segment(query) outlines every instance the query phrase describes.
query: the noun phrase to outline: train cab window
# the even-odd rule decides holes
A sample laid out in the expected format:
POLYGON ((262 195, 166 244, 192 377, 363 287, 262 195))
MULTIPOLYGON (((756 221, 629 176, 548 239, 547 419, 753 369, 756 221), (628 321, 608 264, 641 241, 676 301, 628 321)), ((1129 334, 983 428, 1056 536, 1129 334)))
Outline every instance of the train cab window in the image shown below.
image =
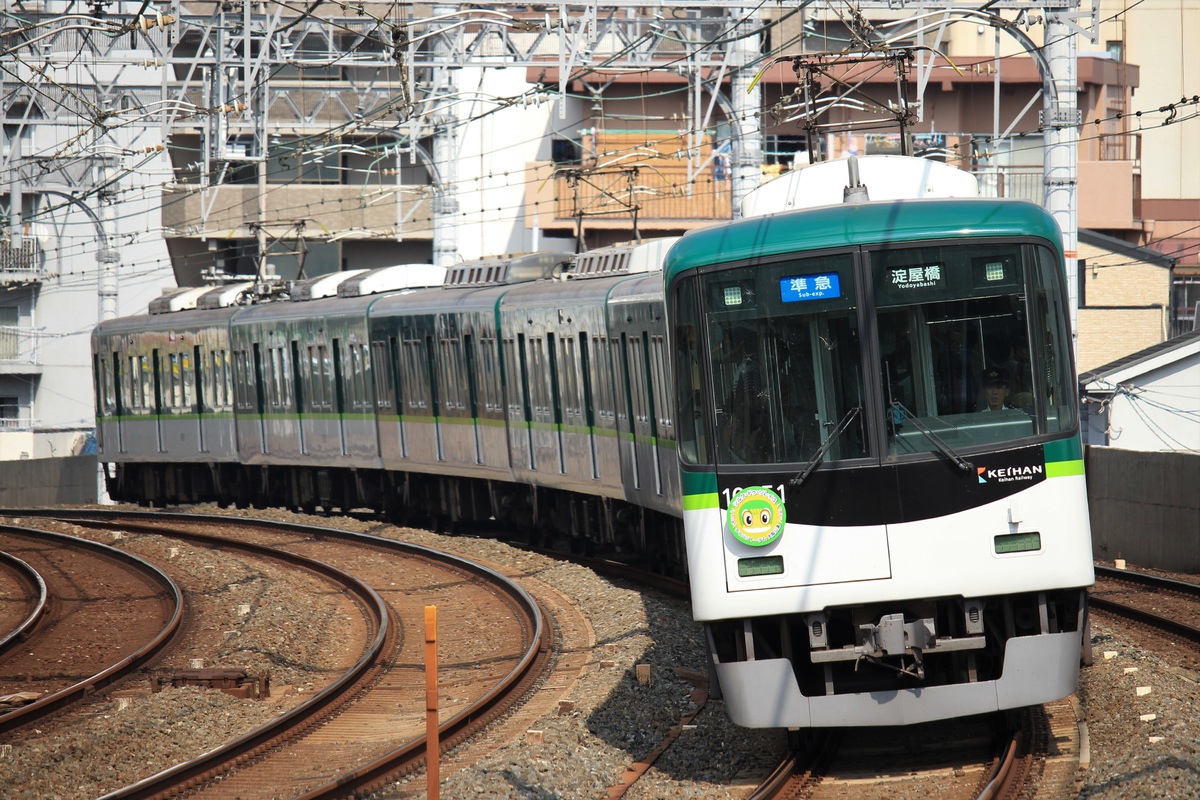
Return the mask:
POLYGON ((1075 429, 1078 423, 1077 387, 1074 377, 1073 347, 1069 332, 1069 313, 1062 288, 1063 271, 1053 253, 1045 248, 1036 248, 1036 277, 1032 312, 1030 316, 1033 339, 1033 351, 1038 356, 1030 360, 1038 364, 1037 373, 1047 381, 1037 399, 1038 416, 1047 433, 1067 432, 1075 429))
POLYGON ((674 289, 673 304, 674 315, 671 346, 675 358, 676 420, 679 453, 683 463, 700 464, 710 463, 708 428, 704 403, 701 354, 703 346, 698 303, 698 277, 682 279, 674 289))
POLYGON ((853 255, 846 253, 725 271, 705 277, 703 292, 712 377, 711 393, 716 431, 716 460, 720 463, 806 462, 818 457, 830 462, 867 456, 864 390, 860 353, 853 255))
POLYGON ((1058 323, 1054 312, 1061 287, 1052 270, 1039 267, 1038 247, 1008 243, 1000 244, 938 245, 873 252, 871 262, 876 302, 879 363, 888 456, 987 446, 1061 429, 1051 418, 1061 412, 1048 410, 1047 360, 1033 355, 1069 352, 1064 325, 1058 323))

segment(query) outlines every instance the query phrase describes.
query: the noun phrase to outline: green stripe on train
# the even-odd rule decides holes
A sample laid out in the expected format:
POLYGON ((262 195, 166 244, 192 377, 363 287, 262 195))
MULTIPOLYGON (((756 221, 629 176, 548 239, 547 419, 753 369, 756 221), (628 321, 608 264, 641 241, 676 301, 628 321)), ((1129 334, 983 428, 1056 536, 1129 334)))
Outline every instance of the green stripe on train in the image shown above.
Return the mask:
POLYGON ((1082 443, 1078 435, 1072 437, 1047 443, 1043 447, 1047 478, 1052 478, 1083 475, 1085 471, 1084 466, 1082 443))

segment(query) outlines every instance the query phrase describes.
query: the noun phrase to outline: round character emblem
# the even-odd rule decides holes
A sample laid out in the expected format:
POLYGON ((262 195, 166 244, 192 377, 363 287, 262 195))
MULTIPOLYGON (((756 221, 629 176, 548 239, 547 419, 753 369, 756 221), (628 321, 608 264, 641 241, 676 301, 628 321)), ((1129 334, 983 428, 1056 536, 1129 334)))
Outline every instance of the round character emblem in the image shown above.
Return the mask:
POLYGON ((731 498, 727 513, 727 524, 731 532, 738 541, 751 546, 764 546, 776 540, 783 531, 786 520, 786 511, 782 500, 776 492, 761 486, 742 489, 731 498))

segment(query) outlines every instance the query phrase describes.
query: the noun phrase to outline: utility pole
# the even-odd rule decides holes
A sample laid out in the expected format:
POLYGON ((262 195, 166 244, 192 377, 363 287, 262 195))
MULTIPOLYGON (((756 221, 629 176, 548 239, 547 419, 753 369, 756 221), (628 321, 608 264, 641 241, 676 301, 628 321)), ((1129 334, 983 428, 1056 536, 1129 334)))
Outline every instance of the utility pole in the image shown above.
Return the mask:
POLYGON ((762 182, 761 90, 755 80, 755 66, 761 55, 761 41, 759 11, 757 7, 748 12, 731 33, 729 57, 733 71, 730 82, 730 99, 734 114, 733 128, 735 132, 731 157, 732 184, 731 201, 733 219, 742 218, 742 199, 762 182))
POLYGON ((457 195, 458 119, 457 110, 455 57, 461 54, 461 28, 452 17, 445 19, 456 10, 454 5, 434 5, 433 14, 435 19, 446 20, 440 24, 441 29, 435 36, 433 46, 433 196, 432 200, 433 246, 432 258, 434 265, 448 267, 457 262, 456 218, 459 210, 457 195))

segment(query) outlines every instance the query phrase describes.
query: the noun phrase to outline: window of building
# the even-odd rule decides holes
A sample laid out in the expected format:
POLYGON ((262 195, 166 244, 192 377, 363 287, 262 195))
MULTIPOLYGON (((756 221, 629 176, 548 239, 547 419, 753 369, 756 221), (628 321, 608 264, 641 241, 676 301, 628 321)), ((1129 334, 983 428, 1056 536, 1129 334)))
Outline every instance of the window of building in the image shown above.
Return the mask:
POLYGON ((4 427, 9 425, 19 419, 20 411, 17 396, 0 396, 0 427, 4 427))

